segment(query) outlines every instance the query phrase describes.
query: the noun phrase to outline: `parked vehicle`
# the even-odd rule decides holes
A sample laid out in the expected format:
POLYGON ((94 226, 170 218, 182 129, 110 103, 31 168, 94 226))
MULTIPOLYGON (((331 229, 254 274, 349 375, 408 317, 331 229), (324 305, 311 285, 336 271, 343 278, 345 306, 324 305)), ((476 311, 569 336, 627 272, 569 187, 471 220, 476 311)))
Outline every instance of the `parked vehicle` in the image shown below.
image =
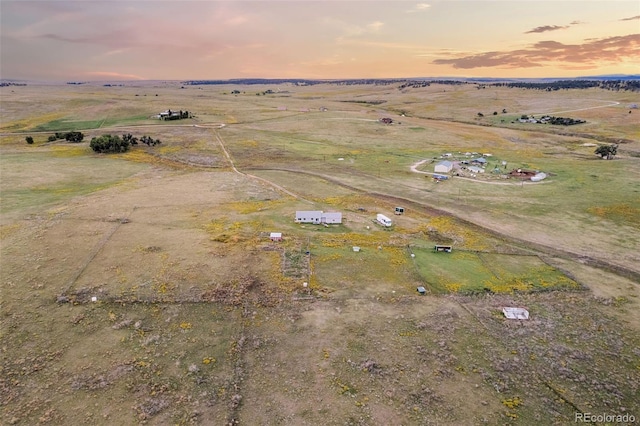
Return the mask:
POLYGON ((392 226, 392 222, 389 218, 382 214, 377 214, 377 219, 376 217, 377 222, 386 227, 388 227, 392 226))

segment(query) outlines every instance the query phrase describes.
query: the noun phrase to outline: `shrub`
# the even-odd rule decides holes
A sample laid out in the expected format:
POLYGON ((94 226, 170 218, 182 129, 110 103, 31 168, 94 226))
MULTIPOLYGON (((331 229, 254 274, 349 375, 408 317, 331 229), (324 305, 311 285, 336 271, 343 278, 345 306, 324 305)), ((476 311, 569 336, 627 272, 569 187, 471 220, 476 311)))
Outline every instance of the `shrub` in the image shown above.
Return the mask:
POLYGON ((27 136, 25 139, 28 144, 33 144, 34 142, 34 140, 32 136, 27 136))

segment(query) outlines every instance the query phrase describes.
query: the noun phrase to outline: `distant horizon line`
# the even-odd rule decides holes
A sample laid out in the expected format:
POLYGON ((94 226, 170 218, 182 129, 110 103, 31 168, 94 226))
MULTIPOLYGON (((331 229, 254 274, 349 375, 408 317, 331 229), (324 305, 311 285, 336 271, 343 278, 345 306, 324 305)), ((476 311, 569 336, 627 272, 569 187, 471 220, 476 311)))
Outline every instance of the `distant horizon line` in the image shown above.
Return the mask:
POLYGON ((251 80, 254 81, 301 82, 307 81, 320 82, 329 82, 350 81, 367 80, 390 81, 415 81, 438 80, 483 81, 534 81, 538 80, 553 81, 584 79, 615 79, 640 80, 640 74, 603 74, 601 75, 591 75, 568 77, 471 77, 449 76, 417 77, 363 77, 341 78, 303 78, 299 77, 287 78, 249 77, 221 78, 200 78, 178 79, 102 79, 80 80, 50 80, 28 79, 0 78, 0 82, 7 83, 15 82, 24 83, 31 83, 54 84, 58 83, 67 84, 112 83, 155 82, 225 82, 234 83, 251 80))

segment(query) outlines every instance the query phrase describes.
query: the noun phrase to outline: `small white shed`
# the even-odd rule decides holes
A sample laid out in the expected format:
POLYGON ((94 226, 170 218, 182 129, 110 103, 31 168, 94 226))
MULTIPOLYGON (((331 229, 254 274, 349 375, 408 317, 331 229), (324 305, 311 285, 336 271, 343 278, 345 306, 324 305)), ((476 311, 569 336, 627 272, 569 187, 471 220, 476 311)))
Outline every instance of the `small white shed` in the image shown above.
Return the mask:
POLYGON ((270 240, 273 241, 282 241, 282 233, 277 232, 273 232, 271 233, 270 234, 270 240))
POLYGON ((504 307, 503 312, 506 318, 511 319, 516 319, 525 320, 529 319, 529 313, 526 309, 522 308, 514 307, 504 307))

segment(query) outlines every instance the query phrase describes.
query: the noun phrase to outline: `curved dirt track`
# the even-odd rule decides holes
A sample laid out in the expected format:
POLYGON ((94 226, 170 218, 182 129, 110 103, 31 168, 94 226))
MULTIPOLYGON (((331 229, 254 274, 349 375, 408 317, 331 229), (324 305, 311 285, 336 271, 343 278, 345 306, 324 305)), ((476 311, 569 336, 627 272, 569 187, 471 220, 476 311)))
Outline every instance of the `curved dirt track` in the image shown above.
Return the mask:
MULTIPOLYGON (((484 184, 499 185, 510 186, 531 185, 535 185, 544 183, 548 183, 550 181, 544 181, 534 182, 530 181, 512 182, 497 182, 481 180, 474 179, 460 176, 456 176, 456 180, 464 180, 470 182, 484 184)), ((417 167, 429 160, 422 160, 417 162, 410 166, 410 169, 412 172, 426 175, 437 175, 437 173, 425 172, 417 170, 417 167)))

